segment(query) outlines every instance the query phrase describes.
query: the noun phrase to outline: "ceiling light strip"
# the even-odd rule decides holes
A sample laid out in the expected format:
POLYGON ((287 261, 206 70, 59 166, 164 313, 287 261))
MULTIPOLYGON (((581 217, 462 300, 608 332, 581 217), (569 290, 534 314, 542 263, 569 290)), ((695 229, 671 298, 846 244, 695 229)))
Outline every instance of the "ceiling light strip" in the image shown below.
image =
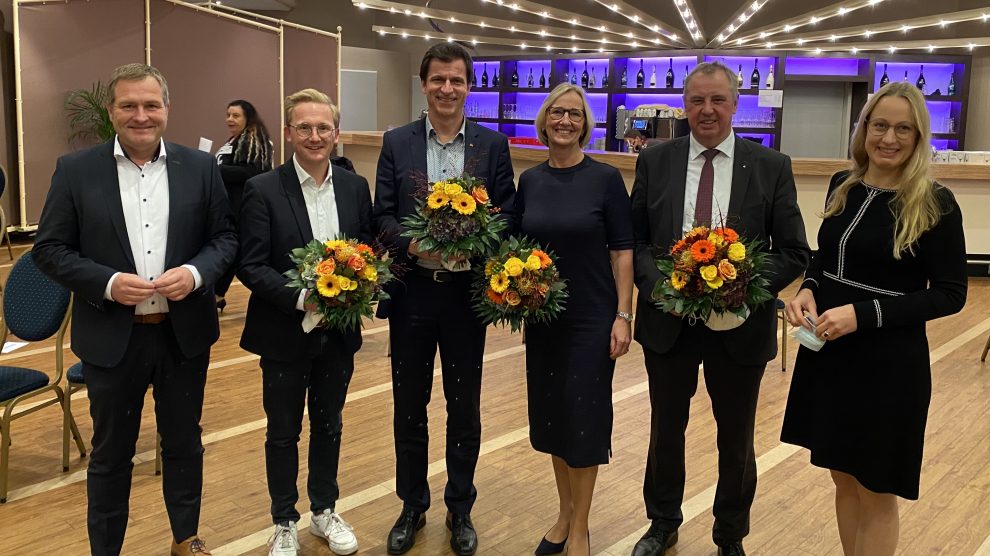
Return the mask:
POLYGON ((547 46, 552 51, 577 52, 604 52, 610 50, 597 44, 557 42, 536 40, 529 41, 509 38, 455 33, 439 33, 432 31, 375 25, 371 29, 380 36, 393 35, 408 38, 421 38, 427 41, 439 42, 445 40, 449 42, 457 41, 476 45, 481 43, 517 47, 522 50, 547 51, 547 46))
POLYGON ((724 43, 759 11, 770 0, 754 0, 751 2, 747 1, 732 15, 727 24, 718 35, 714 37, 707 43, 706 47, 711 47, 715 45, 720 45, 724 43))
MULTIPOLYGON (((653 42, 654 36, 645 36, 639 28, 613 23, 607 24, 589 17, 565 10, 549 7, 540 3, 527 0, 479 0, 486 3, 498 5, 514 11, 520 11, 541 17, 545 19, 552 19, 563 22, 575 27, 582 27, 608 33, 618 34, 641 43, 653 42)), ((661 44, 668 42, 661 39, 661 44)))
POLYGON ((826 43, 818 45, 806 45, 800 48, 789 47, 781 50, 796 51, 807 51, 816 53, 831 52, 844 52, 848 53, 868 51, 884 51, 891 53, 909 50, 925 50, 931 52, 954 48, 967 48, 971 50, 980 47, 990 46, 990 37, 971 37, 969 38, 960 38, 933 40, 901 41, 881 42, 883 41, 851 43, 839 45, 831 43, 826 43))
POLYGON ((672 42, 676 42, 687 46, 687 44, 680 40, 673 28, 674 26, 647 13, 629 4, 622 0, 595 0, 598 4, 607 8, 617 14, 653 33, 658 36, 662 35, 672 42))
POLYGON ((691 0, 672 0, 675 8, 679 14, 684 24, 686 32, 688 33, 694 46, 701 47, 705 46, 704 32, 699 23, 691 0))
POLYGON ((836 17, 843 17, 856 10, 878 5, 885 2, 891 2, 895 0, 848 0, 822 8, 804 13, 798 16, 776 22, 774 24, 753 30, 748 35, 732 40, 732 46, 739 46, 754 42, 762 42, 770 37, 805 27, 812 27, 822 21, 836 17))

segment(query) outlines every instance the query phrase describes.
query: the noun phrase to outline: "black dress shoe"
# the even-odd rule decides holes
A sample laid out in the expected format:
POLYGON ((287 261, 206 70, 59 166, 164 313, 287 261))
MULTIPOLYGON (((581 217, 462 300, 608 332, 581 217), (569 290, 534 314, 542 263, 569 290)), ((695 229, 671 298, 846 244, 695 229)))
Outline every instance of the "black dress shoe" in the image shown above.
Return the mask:
POLYGON ((542 556, 563 553, 567 542, 567 537, 565 537, 563 541, 556 543, 550 541, 544 536, 541 540, 534 553, 535 556, 542 556))
POLYGON ((404 509, 390 531, 388 536, 387 547, 388 554, 396 555, 403 554, 409 551, 415 543, 415 533, 425 526, 425 514, 409 509, 404 509))
POLYGON ((678 540, 678 534, 676 530, 670 531, 660 529, 658 523, 654 522, 646 533, 636 544, 633 549, 632 556, 663 556, 667 549, 675 545, 678 540))
POLYGON ((722 545, 718 545, 718 556, 745 556, 745 552, 741 541, 737 541, 722 545))
POLYGON ((472 522, 468 514, 456 514, 448 512, 446 519, 446 526, 451 532, 450 545, 455 554, 459 556, 472 556, 477 550, 478 543, 477 535, 472 522))

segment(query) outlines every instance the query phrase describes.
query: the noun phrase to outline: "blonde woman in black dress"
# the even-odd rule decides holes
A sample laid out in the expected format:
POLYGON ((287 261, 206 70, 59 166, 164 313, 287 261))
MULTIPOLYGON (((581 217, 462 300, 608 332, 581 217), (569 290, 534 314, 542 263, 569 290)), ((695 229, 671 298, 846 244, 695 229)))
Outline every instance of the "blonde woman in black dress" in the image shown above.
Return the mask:
POLYGON ((836 487, 835 502, 840 539, 845 556, 883 556, 895 553, 898 537, 898 498, 918 499, 925 428, 931 395, 931 371, 925 322, 960 311, 966 300, 967 282, 964 235, 960 210, 950 191, 932 180, 929 171, 930 125, 925 99, 913 85, 897 82, 883 87, 868 101, 859 118, 851 143, 852 169, 833 175, 818 239, 819 247, 798 293, 785 309, 789 323, 813 330, 826 343, 818 353, 802 347, 798 353, 781 436, 783 441, 809 448, 813 465, 829 469, 836 487))

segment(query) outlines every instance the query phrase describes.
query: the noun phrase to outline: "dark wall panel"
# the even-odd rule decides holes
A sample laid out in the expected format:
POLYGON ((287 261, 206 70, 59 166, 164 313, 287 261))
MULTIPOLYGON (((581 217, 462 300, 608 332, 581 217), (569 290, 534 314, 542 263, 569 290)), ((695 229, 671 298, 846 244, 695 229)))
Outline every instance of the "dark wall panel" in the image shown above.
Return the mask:
POLYGON ((337 38, 290 27, 283 27, 284 71, 285 95, 287 95, 305 88, 314 88, 327 94, 335 104, 339 104, 337 89, 339 72, 338 63, 338 45, 337 38))

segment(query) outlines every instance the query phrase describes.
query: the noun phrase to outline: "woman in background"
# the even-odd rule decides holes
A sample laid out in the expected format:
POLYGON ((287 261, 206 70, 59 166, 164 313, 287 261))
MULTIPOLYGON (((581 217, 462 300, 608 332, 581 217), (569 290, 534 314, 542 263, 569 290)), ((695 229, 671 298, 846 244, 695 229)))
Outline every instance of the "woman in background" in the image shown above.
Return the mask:
POLYGON ((882 87, 864 106, 851 141, 852 169, 832 176, 818 239, 819 249, 794 300, 785 308, 788 321, 794 326, 804 326, 826 342, 820 350, 799 349, 780 439, 810 449, 812 465, 829 469, 836 488, 835 503, 841 545, 846 556, 893 556, 899 533, 898 498, 918 499, 926 422, 931 395, 931 370, 925 322, 961 311, 967 294, 966 254, 961 212, 951 192, 929 177, 930 124, 924 97, 912 84, 897 82, 882 87))
MULTIPOLYGON (((215 154, 235 219, 239 216, 245 182, 252 177, 272 169, 274 149, 267 130, 253 105, 246 100, 234 100, 227 105, 226 124, 232 136, 215 154)), ((228 272, 221 277, 215 286, 215 292, 218 309, 222 312, 226 305, 225 296, 233 279, 236 268, 236 262, 228 272)))

